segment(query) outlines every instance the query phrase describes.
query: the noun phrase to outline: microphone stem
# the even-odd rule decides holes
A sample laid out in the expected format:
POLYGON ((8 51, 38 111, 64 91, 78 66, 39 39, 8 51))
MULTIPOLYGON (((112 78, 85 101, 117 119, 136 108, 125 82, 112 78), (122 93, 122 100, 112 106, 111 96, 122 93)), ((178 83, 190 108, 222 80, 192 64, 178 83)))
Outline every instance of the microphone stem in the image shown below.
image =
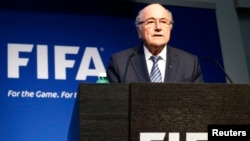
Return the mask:
POLYGON ((230 82, 232 85, 233 83, 233 82, 229 76, 225 71, 218 61, 214 59, 210 58, 206 58, 204 59, 209 60, 215 62, 219 67, 226 77, 230 82))

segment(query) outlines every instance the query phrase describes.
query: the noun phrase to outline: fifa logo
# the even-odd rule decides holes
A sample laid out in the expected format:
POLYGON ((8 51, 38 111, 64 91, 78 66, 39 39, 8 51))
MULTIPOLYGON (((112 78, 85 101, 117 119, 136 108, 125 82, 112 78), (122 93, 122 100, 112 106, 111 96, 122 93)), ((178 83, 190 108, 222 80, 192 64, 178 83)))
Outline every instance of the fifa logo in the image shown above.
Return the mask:
POLYGON ((54 79, 59 80, 67 80, 67 69, 78 68, 76 73, 75 80, 86 80, 87 76, 98 76, 98 73, 105 72, 105 68, 102 60, 98 50, 96 47, 86 47, 82 56, 81 60, 80 65, 76 66, 76 60, 67 57, 67 55, 78 55, 80 47, 78 46, 68 46, 54 45, 54 56, 49 56, 48 45, 38 45, 34 46, 33 44, 19 44, 9 43, 7 47, 8 52, 7 57, 7 68, 7 72, 8 78, 20 78, 21 67, 28 67, 28 64, 31 59, 35 59, 36 61, 36 72, 37 79, 49 79, 49 67, 53 66, 48 64, 53 60, 54 68, 54 79), (95 68, 88 68, 92 60, 93 65, 94 64, 95 68), (27 57, 22 55, 23 54, 32 54, 27 57), (35 47, 36 51, 33 51, 35 47))
MULTIPOLYGON (((166 133, 164 132, 141 132, 140 135, 140 141, 164 141, 164 139, 166 135, 166 133)), ((204 132, 187 132, 186 135, 186 141, 207 141, 208 139, 208 133, 204 132)), ((180 133, 178 132, 169 132, 168 135, 168 141, 180 141, 180 133)))

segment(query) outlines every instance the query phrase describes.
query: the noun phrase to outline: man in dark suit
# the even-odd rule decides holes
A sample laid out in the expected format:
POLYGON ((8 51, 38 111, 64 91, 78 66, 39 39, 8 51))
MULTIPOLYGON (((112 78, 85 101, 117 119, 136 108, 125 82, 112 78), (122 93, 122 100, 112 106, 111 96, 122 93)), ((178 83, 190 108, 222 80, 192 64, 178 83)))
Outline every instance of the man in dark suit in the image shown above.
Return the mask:
POLYGON ((155 4, 150 4, 144 8, 139 12, 135 22, 137 31, 140 39, 142 40, 142 45, 138 47, 126 49, 126 50, 118 52, 112 55, 110 59, 109 65, 107 69, 107 76, 110 83, 120 83, 143 82, 184 82, 203 83, 203 77, 198 58, 194 55, 179 49, 171 47, 167 44, 170 38, 170 34, 173 27, 173 20, 171 12, 158 3, 153 3, 155 4))

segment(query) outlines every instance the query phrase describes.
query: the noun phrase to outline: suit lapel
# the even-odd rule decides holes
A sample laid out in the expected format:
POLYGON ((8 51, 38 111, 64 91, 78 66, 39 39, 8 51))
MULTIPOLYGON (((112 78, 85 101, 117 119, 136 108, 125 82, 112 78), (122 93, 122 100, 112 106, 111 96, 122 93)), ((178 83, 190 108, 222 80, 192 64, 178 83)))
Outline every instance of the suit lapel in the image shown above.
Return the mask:
POLYGON ((176 53, 172 48, 168 46, 167 49, 167 61, 165 75, 164 82, 174 82, 177 72, 177 69, 178 65, 177 67, 178 62, 178 58, 176 53))
POLYGON ((143 47, 139 47, 138 49, 137 47, 136 55, 132 58, 131 59, 132 65, 137 77, 139 78, 137 79, 141 82, 150 82, 149 74, 148 74, 146 61, 144 55, 143 47))

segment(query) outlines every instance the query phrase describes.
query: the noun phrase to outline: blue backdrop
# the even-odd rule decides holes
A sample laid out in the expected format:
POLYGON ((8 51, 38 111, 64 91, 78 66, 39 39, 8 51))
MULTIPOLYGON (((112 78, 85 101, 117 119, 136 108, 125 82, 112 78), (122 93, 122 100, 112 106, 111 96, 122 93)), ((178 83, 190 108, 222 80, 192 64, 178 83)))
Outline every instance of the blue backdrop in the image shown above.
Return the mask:
MULTIPOLYGON (((77 125, 78 119, 72 116, 74 108, 75 99, 77 92, 78 83, 95 83, 97 79, 97 75, 105 69, 108 63, 110 55, 113 53, 140 44, 134 24, 135 15, 144 4, 135 3, 134 7, 128 8, 129 13, 125 16, 115 12, 112 14, 96 9, 95 13, 52 12, 48 11, 11 9, 0 8, 0 60, 1 64, 0 75, 0 140, 3 141, 66 141, 71 131, 78 131, 77 126, 69 126, 73 122, 77 125)), ((215 11, 211 9, 205 9, 171 6, 167 6, 173 14, 175 23, 169 45, 183 49, 191 53, 198 55, 204 75, 205 82, 210 83, 225 83, 225 77, 223 73, 215 63, 203 59, 207 57, 215 59, 223 66, 223 63, 216 21, 215 11)))

